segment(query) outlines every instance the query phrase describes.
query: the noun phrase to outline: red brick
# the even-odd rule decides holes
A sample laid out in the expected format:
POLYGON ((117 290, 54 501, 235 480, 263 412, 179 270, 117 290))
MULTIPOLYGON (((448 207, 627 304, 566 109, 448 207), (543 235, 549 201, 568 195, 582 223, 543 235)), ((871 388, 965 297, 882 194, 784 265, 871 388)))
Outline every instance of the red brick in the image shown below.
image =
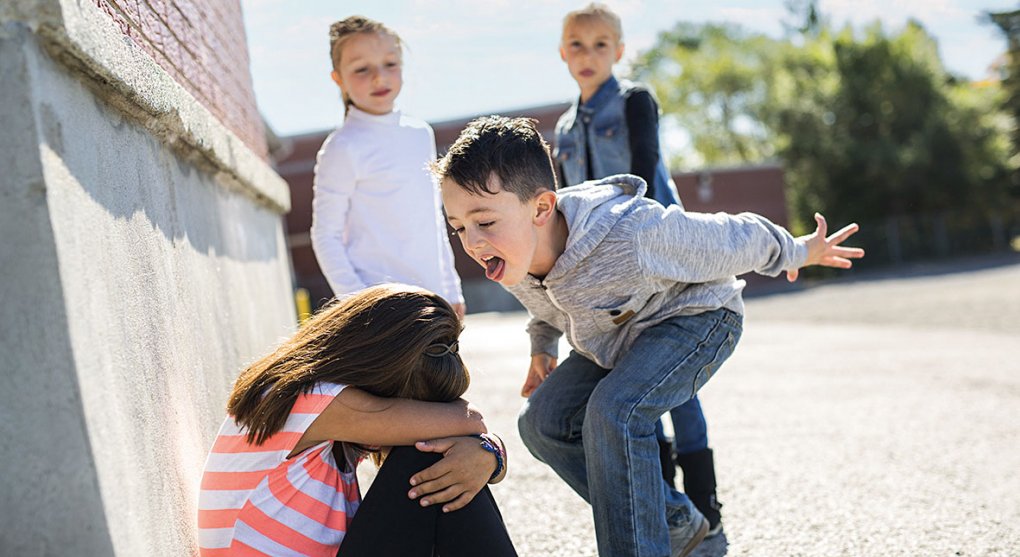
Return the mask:
POLYGON ((160 19, 165 25, 168 19, 167 12, 172 1, 172 0, 139 0, 146 3, 150 8, 160 19))
POLYGON ((162 49, 163 45, 164 28, 163 24, 158 15, 146 6, 146 9, 141 10, 139 23, 143 34, 155 49, 162 49))
POLYGON ((110 0, 111 4, 120 9, 124 16, 127 20, 136 24, 137 25, 140 19, 140 15, 137 0, 110 0))
POLYGON ((185 19, 190 26, 198 27, 201 21, 204 19, 200 10, 192 0, 176 0, 175 6, 185 19))
POLYGON ((249 68, 249 59, 239 0, 218 0, 206 3, 193 0, 92 0, 95 5, 112 19, 124 35, 128 36, 162 68, 262 157, 266 156, 264 128, 256 106, 249 68))
POLYGON ((131 28, 130 24, 124 15, 117 7, 106 0, 97 0, 97 6, 113 20, 123 34, 127 36, 131 36, 131 28))

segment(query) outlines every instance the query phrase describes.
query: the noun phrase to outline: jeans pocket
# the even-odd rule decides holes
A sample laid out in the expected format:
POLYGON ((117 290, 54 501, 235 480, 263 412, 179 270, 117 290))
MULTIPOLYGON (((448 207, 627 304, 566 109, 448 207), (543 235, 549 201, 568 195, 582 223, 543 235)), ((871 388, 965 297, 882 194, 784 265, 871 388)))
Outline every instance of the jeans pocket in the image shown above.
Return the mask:
POLYGON ((603 333, 612 333, 618 330, 636 316, 647 303, 646 299, 635 296, 612 302, 598 303, 589 312, 591 322, 597 330, 603 333))
POLYGON ((724 332, 725 336, 722 342, 718 344, 714 355, 708 363, 699 370, 695 377, 691 395, 692 399, 697 393, 715 374, 721 366, 733 353, 739 336, 731 330, 724 332))

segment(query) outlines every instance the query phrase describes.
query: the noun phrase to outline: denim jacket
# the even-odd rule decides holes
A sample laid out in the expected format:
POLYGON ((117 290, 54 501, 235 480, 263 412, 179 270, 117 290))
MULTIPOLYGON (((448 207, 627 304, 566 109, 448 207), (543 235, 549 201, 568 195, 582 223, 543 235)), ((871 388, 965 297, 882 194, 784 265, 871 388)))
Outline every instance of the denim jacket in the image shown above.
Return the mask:
MULTIPOLYGON (((631 174, 631 153, 625 109, 627 99, 631 92, 643 86, 611 76, 586 103, 580 104, 579 97, 574 103, 559 119, 555 129, 556 141, 554 157, 562 169, 564 182, 561 186, 578 184, 589 179, 598 179, 613 175, 631 174), (587 157, 590 152, 592 176, 588 176, 588 164, 587 157)), ((665 166, 661 151, 654 175, 654 183, 648 185, 648 196, 666 206, 679 203, 675 186, 665 166)))

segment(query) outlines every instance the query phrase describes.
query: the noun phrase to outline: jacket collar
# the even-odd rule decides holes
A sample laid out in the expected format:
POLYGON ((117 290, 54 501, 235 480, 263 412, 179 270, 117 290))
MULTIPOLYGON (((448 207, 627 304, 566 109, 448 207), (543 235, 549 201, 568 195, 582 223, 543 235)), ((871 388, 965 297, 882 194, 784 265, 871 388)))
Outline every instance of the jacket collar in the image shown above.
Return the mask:
POLYGON ((608 103, 612 99, 617 96, 620 90, 619 83, 615 76, 611 76, 603 83, 592 97, 585 103, 580 103, 580 97, 578 97, 578 110, 588 114, 592 114, 596 112, 608 103))

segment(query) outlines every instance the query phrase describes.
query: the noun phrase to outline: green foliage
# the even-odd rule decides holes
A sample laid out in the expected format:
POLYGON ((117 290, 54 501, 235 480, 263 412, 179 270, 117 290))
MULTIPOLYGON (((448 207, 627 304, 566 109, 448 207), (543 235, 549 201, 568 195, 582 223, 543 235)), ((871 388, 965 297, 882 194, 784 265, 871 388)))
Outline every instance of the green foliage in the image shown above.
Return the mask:
POLYGON ((1007 40, 1008 48, 1006 62, 1006 70, 1002 85, 1004 92, 1001 102, 1006 111, 1012 115, 1012 126, 1010 130, 1012 136, 1014 156, 1010 162, 1011 178, 1011 192, 1013 196, 1020 197, 1020 143, 1020 10, 985 14, 988 20, 999 28, 1007 40))
POLYGON ((858 31, 849 27, 835 31, 809 2, 803 8, 807 23, 785 39, 772 39, 730 26, 681 24, 660 36, 656 45, 642 54, 634 69, 636 78, 652 83, 665 110, 691 137, 693 149, 705 164, 754 163, 778 156, 786 169, 789 200, 795 224, 808 225, 814 211, 824 212, 833 222, 874 221, 903 215, 960 212, 987 213, 1008 200, 1009 120, 996 108, 1002 94, 995 86, 979 89, 946 73, 938 57, 936 44, 919 23, 911 22, 895 34, 888 34, 878 22, 858 31))
POLYGON ((698 26, 681 22, 672 30, 660 35, 659 46, 642 54, 634 67, 635 76, 653 86, 662 105, 674 120, 690 134, 694 148, 704 163, 715 165, 753 162, 773 156, 773 145, 761 123, 768 87, 762 78, 769 75, 773 57, 769 54, 777 46, 777 42, 762 35, 748 34, 733 26, 719 25, 698 26))

